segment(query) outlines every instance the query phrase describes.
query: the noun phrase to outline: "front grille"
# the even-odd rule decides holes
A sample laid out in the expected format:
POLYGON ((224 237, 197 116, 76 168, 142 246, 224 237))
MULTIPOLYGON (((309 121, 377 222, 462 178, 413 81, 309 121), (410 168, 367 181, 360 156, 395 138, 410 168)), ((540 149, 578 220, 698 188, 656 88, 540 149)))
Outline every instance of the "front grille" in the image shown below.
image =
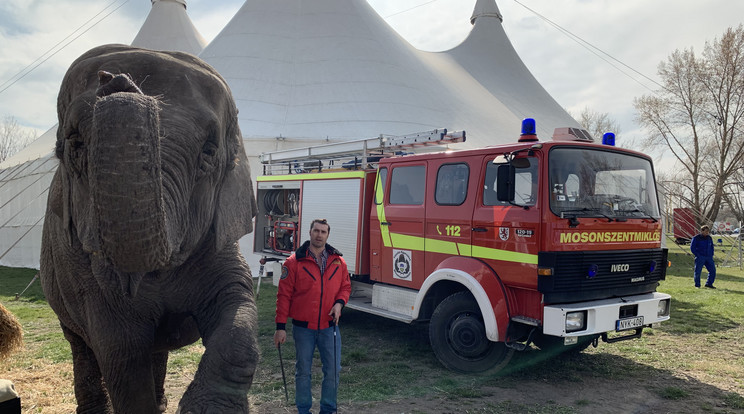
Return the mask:
POLYGON ((543 293, 545 304, 575 302, 625 296, 655 291, 659 281, 664 279, 666 273, 667 249, 648 249, 646 250, 555 252, 540 252, 538 256, 538 267, 553 268, 552 276, 538 276, 538 290, 543 293), (656 265, 652 272, 650 265, 653 261, 656 265))

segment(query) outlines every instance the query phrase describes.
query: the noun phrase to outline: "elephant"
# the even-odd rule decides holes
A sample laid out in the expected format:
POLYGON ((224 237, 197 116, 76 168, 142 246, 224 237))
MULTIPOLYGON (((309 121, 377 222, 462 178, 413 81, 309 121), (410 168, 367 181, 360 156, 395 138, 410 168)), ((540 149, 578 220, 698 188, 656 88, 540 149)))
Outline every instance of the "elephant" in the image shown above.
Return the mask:
POLYGON ((179 402, 178 413, 249 412, 248 394, 259 357, 257 341, 257 313, 250 270, 240 252, 237 240, 252 231, 256 205, 249 167, 238 124, 236 105, 226 82, 212 67, 193 55, 177 52, 161 52, 121 45, 105 45, 89 50, 74 61, 63 78, 57 102, 59 124, 54 152, 60 163, 50 186, 42 238, 40 278, 47 301, 58 317, 64 335, 72 350, 75 395, 78 413, 163 413, 168 405, 164 390, 168 352, 202 339, 205 349, 193 379, 179 402))

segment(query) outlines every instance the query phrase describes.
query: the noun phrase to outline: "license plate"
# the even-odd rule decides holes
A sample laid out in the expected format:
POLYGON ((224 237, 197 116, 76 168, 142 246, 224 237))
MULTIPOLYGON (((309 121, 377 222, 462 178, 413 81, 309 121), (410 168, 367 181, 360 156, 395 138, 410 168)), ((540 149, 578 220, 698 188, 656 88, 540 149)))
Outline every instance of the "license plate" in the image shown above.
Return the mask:
POLYGON ((622 331, 636 328, 644 326, 644 316, 639 316, 637 317, 622 319, 616 321, 616 331, 622 331))

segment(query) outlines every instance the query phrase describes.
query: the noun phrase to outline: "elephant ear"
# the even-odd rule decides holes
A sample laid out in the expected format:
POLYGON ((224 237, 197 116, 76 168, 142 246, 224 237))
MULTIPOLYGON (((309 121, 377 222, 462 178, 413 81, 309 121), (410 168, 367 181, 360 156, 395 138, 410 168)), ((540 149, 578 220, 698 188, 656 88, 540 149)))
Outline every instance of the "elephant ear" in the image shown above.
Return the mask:
POLYGON ((253 219, 257 211, 257 205, 255 200, 249 165, 239 132, 229 134, 227 145, 228 149, 228 162, 220 192, 217 198, 217 204, 215 210, 214 224, 216 249, 220 249, 229 243, 234 243, 243 236, 253 231, 253 219))

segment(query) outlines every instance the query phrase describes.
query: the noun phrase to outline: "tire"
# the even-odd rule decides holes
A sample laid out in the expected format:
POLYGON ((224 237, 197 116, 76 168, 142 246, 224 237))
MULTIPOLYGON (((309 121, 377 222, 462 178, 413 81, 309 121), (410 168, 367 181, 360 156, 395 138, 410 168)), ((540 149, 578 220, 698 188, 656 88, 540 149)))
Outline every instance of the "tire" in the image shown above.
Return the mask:
POLYGON ((507 346, 502 342, 492 342, 486 337, 486 333, 481 312, 475 300, 469 292, 464 291, 453 294, 442 301, 436 308, 430 320, 429 332, 430 342, 435 355, 442 365, 451 370, 463 373, 479 373, 487 371, 497 371, 506 366, 515 351, 507 346))

